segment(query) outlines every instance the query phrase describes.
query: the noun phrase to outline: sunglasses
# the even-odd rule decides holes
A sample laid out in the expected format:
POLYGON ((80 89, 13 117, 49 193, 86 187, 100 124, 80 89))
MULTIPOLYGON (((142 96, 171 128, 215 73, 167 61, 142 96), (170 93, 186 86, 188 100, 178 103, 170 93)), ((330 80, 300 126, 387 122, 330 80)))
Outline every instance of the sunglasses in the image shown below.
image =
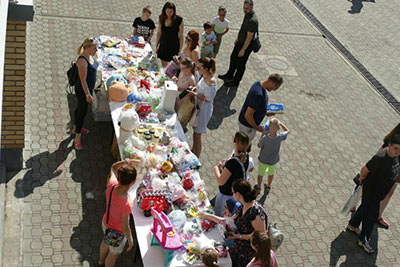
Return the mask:
POLYGON ((191 42, 192 40, 187 37, 185 37, 185 39, 187 42, 191 42))

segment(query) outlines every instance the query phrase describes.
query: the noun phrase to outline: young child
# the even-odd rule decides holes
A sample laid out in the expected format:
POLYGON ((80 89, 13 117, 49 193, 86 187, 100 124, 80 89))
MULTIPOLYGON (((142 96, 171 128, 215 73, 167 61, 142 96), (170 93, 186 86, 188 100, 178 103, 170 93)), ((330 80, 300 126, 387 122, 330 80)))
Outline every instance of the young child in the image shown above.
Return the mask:
POLYGON ((201 53, 200 58, 206 57, 211 58, 213 57, 214 46, 217 42, 217 38, 213 30, 212 26, 210 22, 203 23, 204 31, 202 34, 201 41, 202 45, 201 49, 201 53))
POLYGON ((269 135, 265 129, 257 147, 261 148, 260 153, 258 158, 259 162, 258 174, 257 183, 257 188, 258 194, 261 189, 261 185, 264 174, 268 174, 268 182, 264 185, 265 193, 269 193, 271 189, 271 185, 275 171, 276 164, 279 162, 280 158, 279 152, 280 150, 280 145, 282 141, 286 140, 289 131, 287 127, 277 119, 274 118, 270 120, 269 131, 269 135), (284 132, 278 133, 280 126, 283 128, 284 132))
POLYGON ((212 24, 213 30, 217 38, 217 42, 214 46, 213 54, 213 58, 215 58, 219 51, 220 46, 222 41, 222 36, 226 34, 229 30, 230 24, 230 22, 225 18, 227 13, 226 8, 222 6, 220 6, 218 10, 218 16, 217 16, 213 19, 212 24))
POLYGON ((249 163, 248 168, 246 172, 246 177, 244 178, 248 181, 249 179, 249 177, 250 171, 251 173, 254 169, 254 161, 252 157, 250 155, 251 149, 251 145, 250 143, 249 147, 246 152, 249 153, 249 163))
POLYGON ((195 87, 195 75, 194 77, 195 69, 195 63, 188 57, 181 60, 180 65, 181 70, 178 77, 175 76, 171 79, 176 82, 178 89, 178 93, 175 104, 175 110, 178 114, 179 119, 184 130, 190 118, 193 109, 188 110, 185 106, 188 105, 194 106, 195 105, 188 103, 192 101, 191 100, 189 95, 187 95, 180 100, 179 95, 186 89, 190 87, 195 87), (181 112, 179 111, 182 105, 182 108, 181 112))
POLYGON ((142 11, 142 16, 140 17, 135 18, 135 19, 132 26, 134 27, 133 34, 134 35, 139 35, 144 37, 146 41, 150 43, 151 45, 151 39, 154 33, 155 26, 154 21, 150 18, 152 11, 152 10, 151 6, 145 6, 142 11))
POLYGON ((266 232, 258 231, 254 231, 250 238, 250 244, 252 248, 256 251, 255 257, 248 263, 246 267, 278 267, 276 257, 274 252, 271 248, 271 241, 266 232))
POLYGON ((201 257, 203 264, 207 267, 217 267, 220 266, 216 263, 218 263, 218 254, 216 250, 212 248, 207 248, 201 253, 201 257))
POLYGON ((112 165, 110 173, 110 178, 107 185, 106 198, 106 211, 103 217, 102 226, 104 233, 104 238, 100 248, 100 257, 98 265, 103 267, 106 262, 108 266, 114 266, 119 255, 123 252, 126 242, 128 242, 128 247, 127 251, 131 250, 133 246, 133 241, 129 224, 129 219, 132 212, 133 203, 128 194, 129 189, 135 184, 137 172, 134 166, 139 161, 131 159, 117 162, 112 165), (109 232, 109 228, 119 233, 117 239, 111 230, 109 232))

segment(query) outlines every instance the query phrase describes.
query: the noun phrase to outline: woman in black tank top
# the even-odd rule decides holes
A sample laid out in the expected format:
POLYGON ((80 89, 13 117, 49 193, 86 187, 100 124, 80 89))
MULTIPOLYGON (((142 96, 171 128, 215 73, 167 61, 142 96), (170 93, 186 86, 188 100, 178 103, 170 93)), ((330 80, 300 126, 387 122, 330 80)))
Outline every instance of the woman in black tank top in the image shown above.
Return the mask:
POLYGON ((74 116, 74 121, 75 125, 72 132, 76 134, 74 144, 75 149, 82 150, 81 134, 86 134, 90 131, 82 127, 87 111, 89 103, 93 103, 93 90, 95 85, 96 79, 96 74, 98 66, 97 61, 93 57, 97 51, 97 41, 93 38, 86 38, 82 44, 78 49, 77 52, 79 56, 77 61, 77 65, 79 74, 79 78, 75 86, 75 93, 78 101, 78 105, 75 111, 74 116))

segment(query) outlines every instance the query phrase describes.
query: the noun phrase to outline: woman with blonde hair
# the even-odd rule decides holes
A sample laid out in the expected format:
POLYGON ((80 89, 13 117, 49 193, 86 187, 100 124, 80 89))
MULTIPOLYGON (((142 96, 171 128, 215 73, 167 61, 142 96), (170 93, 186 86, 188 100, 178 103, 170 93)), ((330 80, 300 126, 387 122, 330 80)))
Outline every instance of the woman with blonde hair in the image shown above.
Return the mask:
POLYGON ((247 134, 239 131, 234 136, 232 145, 234 150, 232 156, 224 163, 220 163, 216 166, 214 166, 213 170, 219 187, 219 191, 216 197, 215 208, 217 216, 222 216, 222 212, 224 211, 227 199, 233 199, 232 186, 233 182, 240 179, 244 179, 246 174, 247 169, 249 164, 249 156, 247 150, 250 144, 250 140, 247 134))
POLYGON ((246 267, 278 267, 276 257, 274 252, 271 248, 271 240, 268 236, 267 232, 261 231, 254 231, 251 236, 250 241, 251 246, 256 252, 255 257, 248 263, 246 267))
POLYGON ((83 123, 88 109, 88 105, 93 103, 93 91, 95 86, 96 80, 96 74, 98 66, 97 61, 92 57, 97 53, 97 48, 98 42, 93 38, 86 38, 82 44, 78 47, 77 53, 79 56, 76 64, 77 64, 79 76, 75 86, 75 94, 77 98, 77 102, 78 104, 74 114, 74 127, 72 133, 76 134, 74 144, 75 149, 82 150, 81 134, 87 134, 89 131, 83 127, 83 123))

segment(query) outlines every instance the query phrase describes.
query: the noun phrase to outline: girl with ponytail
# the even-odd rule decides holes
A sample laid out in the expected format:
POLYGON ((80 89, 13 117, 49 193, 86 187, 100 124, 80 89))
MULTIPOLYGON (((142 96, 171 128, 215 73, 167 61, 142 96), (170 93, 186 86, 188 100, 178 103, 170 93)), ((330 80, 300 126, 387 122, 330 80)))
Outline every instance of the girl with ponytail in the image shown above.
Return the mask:
POLYGON ((222 216, 222 213, 225 208, 226 201, 229 199, 233 199, 232 188, 233 182, 239 179, 245 179, 245 178, 249 163, 249 156, 247 150, 250 144, 250 140, 247 134, 240 131, 235 134, 232 144, 233 148, 233 153, 230 159, 223 164, 221 163, 213 168, 214 174, 216 178, 217 182, 219 186, 219 191, 216 197, 215 207, 217 216, 222 216))
POLYGON ((271 248, 271 240, 268 236, 267 232, 258 231, 254 231, 252 235, 250 240, 251 246, 256 252, 255 256, 246 267, 278 267, 278 265, 274 251, 271 248))
POLYGON ((213 110, 213 101, 215 97, 216 93, 216 80, 214 76, 215 75, 216 67, 215 60, 206 57, 204 58, 200 58, 198 66, 199 74, 203 76, 194 88, 189 92, 189 96, 195 96, 196 100, 197 116, 197 125, 193 125, 194 134, 193 135, 193 143, 192 152, 198 157, 200 157, 202 147, 201 140, 201 135, 207 133, 207 125, 211 117, 213 110))
MULTIPOLYGON (((242 204, 237 210, 235 214, 232 217, 237 228, 236 233, 227 238, 234 240, 234 247, 229 250, 233 265, 231 266, 246 266, 256 255, 256 251, 251 246, 250 240, 254 231, 266 231, 268 223, 268 219, 265 209, 255 200, 257 193, 255 188, 254 190, 248 181, 240 179, 232 183, 232 190, 234 199, 242 204)), ((217 223, 225 223, 226 219, 218 216, 203 212, 199 212, 199 216, 202 218, 211 220, 217 223)))

